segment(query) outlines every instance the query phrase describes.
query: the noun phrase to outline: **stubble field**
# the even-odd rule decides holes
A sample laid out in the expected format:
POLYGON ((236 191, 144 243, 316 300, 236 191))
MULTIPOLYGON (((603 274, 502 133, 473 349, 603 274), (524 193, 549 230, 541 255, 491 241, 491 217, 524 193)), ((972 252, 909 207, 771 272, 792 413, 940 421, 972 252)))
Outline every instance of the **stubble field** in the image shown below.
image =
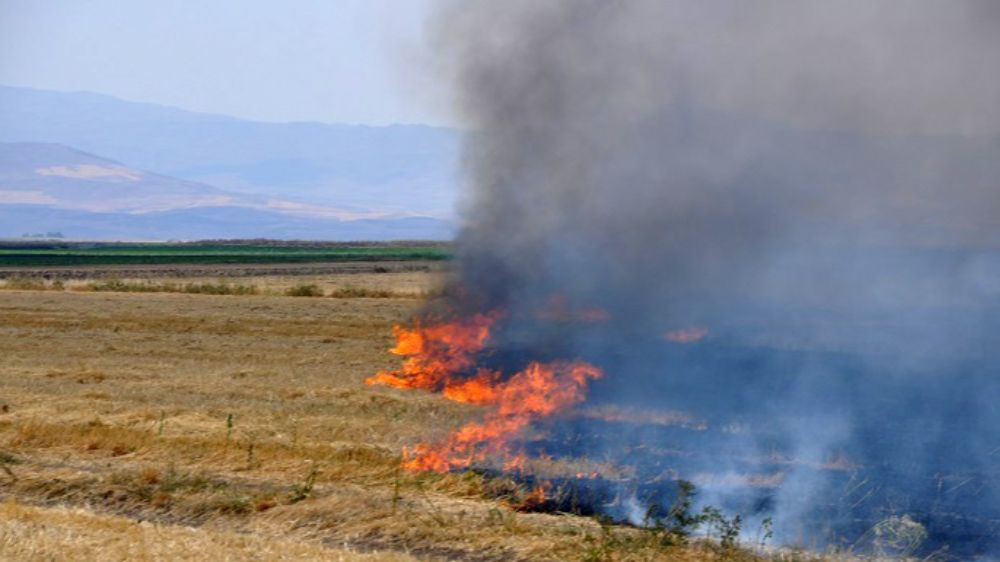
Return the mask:
POLYGON ((407 473, 399 469, 402 447, 443 434, 476 416, 477 409, 432 395, 363 385, 364 378, 399 361, 385 351, 392 345, 392 324, 406 320, 440 285, 445 274, 441 268, 362 270, 301 276, 263 275, 211 281, 203 278, 133 279, 128 283, 149 284, 210 282, 254 286, 256 294, 228 295, 93 290, 92 280, 12 282, 0 294, 0 555, 0 559, 37 560, 709 560, 758 560, 744 550, 721 550, 705 544, 667 546, 658 535, 575 516, 518 512, 496 490, 508 485, 477 474, 407 473), (317 286, 322 297, 285 296, 302 284, 317 286))

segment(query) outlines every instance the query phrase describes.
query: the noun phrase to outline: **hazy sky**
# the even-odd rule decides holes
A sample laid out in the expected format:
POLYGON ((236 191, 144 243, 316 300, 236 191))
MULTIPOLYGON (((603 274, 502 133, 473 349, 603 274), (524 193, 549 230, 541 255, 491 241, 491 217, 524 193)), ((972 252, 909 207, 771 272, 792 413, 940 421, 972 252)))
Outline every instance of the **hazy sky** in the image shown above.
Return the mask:
POLYGON ((444 121, 431 113, 420 66, 423 28, 433 0, 168 0, 0 0, 0 84, 66 91, 85 90, 136 100, 270 121, 312 120, 330 122, 378 124, 444 121))

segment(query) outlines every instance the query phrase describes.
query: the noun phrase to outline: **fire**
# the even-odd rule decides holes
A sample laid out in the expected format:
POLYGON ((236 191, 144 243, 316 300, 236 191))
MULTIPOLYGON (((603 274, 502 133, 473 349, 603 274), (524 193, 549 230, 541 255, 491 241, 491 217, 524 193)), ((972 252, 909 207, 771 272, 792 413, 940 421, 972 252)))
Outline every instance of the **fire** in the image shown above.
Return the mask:
POLYGON ((521 453, 507 460, 503 464, 503 470, 507 472, 517 471, 522 470, 524 466, 525 456, 523 453, 521 453))
POLYGON ((462 381, 450 382, 446 384, 442 392, 445 397, 458 402, 483 405, 494 403, 498 399, 497 385, 500 381, 501 373, 488 369, 480 369, 475 377, 462 381))
POLYGON ((396 371, 382 371, 365 380, 366 384, 378 384, 397 388, 438 390, 451 375, 470 369, 475 363, 475 355, 483 349, 490 334, 491 327, 500 315, 497 311, 485 314, 479 314, 455 321, 424 325, 419 321, 415 321, 412 329, 398 325, 393 328, 397 343, 389 352, 405 357, 402 368, 396 371))
POLYGON ((590 381, 603 375, 599 368, 581 361, 532 362, 524 369, 506 378, 500 371, 474 367, 478 356, 485 348, 493 325, 501 314, 495 312, 427 326, 416 322, 412 328, 396 326, 397 344, 391 352, 406 357, 400 370, 379 372, 364 382, 408 389, 420 388, 441 392, 444 397, 455 401, 491 407, 482 420, 465 425, 440 442, 433 444, 420 444, 404 453, 403 466, 409 470, 447 472, 495 457, 507 458, 503 468, 510 471, 519 468, 524 462, 523 455, 510 456, 510 440, 534 421, 568 409, 582 401, 590 381))
POLYGON ((546 502, 546 492, 544 487, 540 483, 529 493, 525 496, 518 508, 524 510, 531 510, 537 508, 546 502))
POLYGON ((703 339, 709 334, 709 329, 702 327, 690 327, 682 329, 674 330, 666 332, 663 336, 664 339, 671 342, 684 344, 697 342, 703 339))
POLYGON ((481 382, 489 387, 493 409, 485 415, 482 421, 468 424, 453 433, 442 442, 432 445, 423 444, 416 447, 414 456, 403 463, 406 468, 417 471, 429 470, 443 472, 459 468, 466 468, 491 456, 506 456, 509 451, 509 440, 535 420, 550 416, 582 401, 589 381, 602 375, 601 369, 587 363, 558 361, 550 363, 532 363, 525 369, 504 380, 495 379, 493 383, 481 382))

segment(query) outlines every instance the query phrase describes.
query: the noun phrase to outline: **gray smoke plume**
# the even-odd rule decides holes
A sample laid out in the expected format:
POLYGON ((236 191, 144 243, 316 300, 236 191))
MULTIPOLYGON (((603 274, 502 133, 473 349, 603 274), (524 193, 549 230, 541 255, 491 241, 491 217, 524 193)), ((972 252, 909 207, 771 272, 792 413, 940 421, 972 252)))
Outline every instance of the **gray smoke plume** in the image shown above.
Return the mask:
MULTIPOLYGON (((1000 46, 1000 4, 992 1, 828 1, 508 0, 457 2, 444 6, 435 25, 435 48, 456 91, 457 116, 472 130, 466 148, 465 224, 458 241, 457 307, 510 310, 500 343, 508 355, 570 353, 601 364, 608 376, 592 389, 590 401, 684 410, 709 421, 709 430, 691 438, 635 430, 636 439, 715 452, 702 463, 679 461, 670 467, 684 477, 703 476, 706 499, 774 517, 783 538, 859 541, 876 522, 907 514, 927 528, 932 546, 947 544, 968 560, 1000 548, 1000 407, 1000 46), (605 309, 609 320, 577 327, 534 321, 555 296, 572 307, 605 309), (780 471, 780 483, 748 501, 724 475, 780 471), (709 328, 708 339, 688 345, 664 340, 663 334, 693 326, 709 328)), ((620 443, 592 434, 577 453, 615 456, 620 443)))

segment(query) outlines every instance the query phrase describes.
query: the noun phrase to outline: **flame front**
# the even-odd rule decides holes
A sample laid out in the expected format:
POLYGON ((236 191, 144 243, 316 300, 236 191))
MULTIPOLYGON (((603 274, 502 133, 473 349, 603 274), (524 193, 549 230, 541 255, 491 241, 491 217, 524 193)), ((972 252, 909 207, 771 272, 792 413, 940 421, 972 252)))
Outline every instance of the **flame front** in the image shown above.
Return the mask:
MULTIPOLYGON (((442 472, 457 468, 464 468, 493 456, 508 456, 510 439, 535 420, 550 416, 580 402, 584 397, 589 380, 602 376, 600 369, 584 362, 533 363, 504 381, 498 379, 488 380, 473 379, 479 392, 479 384, 488 391, 476 395, 491 397, 487 403, 494 406, 481 422, 467 424, 441 442, 433 445, 417 445, 415 455, 405 461, 404 466, 412 470, 430 470, 442 472)), ((520 466, 520 461, 510 461, 508 467, 520 466)), ((445 397, 462 396, 459 401, 472 401, 460 394, 445 397)))
POLYGON ((396 325, 394 331, 397 344, 389 351, 394 354, 407 357, 401 369, 396 371, 382 371, 365 380, 366 384, 378 384, 397 388, 439 390, 449 378, 474 366, 476 354, 482 350, 489 336, 491 327, 500 315, 497 311, 486 314, 478 314, 458 321, 438 323, 427 326, 416 320, 412 328, 396 325))
POLYGON ((600 368, 581 361, 531 362, 526 368, 507 377, 500 371, 476 367, 477 355, 485 349, 491 328, 501 314, 495 312, 439 324, 425 325, 415 322, 412 328, 396 326, 397 345, 390 351, 406 357, 400 370, 380 372, 366 380, 366 384, 376 384, 409 389, 420 388, 441 392, 444 397, 455 401, 492 407, 480 421, 467 424, 438 443, 418 445, 404 453, 403 466, 409 470, 442 472, 464 468, 491 458, 505 458, 504 469, 517 469, 523 461, 523 455, 511 455, 511 440, 534 421, 568 409, 583 400, 589 381, 603 376, 600 368))

